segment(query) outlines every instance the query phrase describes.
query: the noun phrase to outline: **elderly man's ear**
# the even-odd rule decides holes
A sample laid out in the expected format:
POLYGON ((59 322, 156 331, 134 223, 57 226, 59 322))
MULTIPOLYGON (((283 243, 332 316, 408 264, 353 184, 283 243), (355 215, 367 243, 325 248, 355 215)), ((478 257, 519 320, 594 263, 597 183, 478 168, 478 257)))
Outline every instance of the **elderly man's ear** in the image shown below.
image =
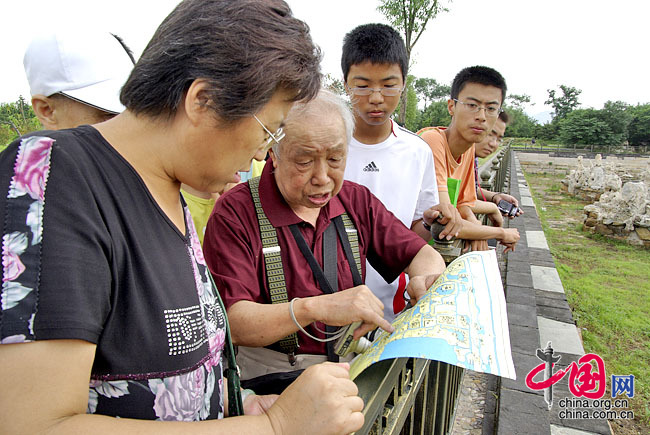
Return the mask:
POLYGON ((37 117, 45 129, 50 130, 56 130, 57 128, 56 100, 42 95, 34 95, 31 100, 33 109, 37 117))
POLYGON ((271 159, 273 166, 274 169, 277 169, 277 157, 274 152, 272 148, 270 149, 269 150, 269 155, 271 159))

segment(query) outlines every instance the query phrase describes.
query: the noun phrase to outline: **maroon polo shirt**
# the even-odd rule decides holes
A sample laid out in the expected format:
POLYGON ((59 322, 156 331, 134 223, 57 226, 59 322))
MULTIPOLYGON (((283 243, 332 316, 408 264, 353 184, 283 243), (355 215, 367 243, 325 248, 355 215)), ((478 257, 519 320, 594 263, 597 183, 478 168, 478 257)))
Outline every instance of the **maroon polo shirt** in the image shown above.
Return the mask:
MULTIPOLYGON (((290 224, 297 224, 320 265, 323 266, 322 238, 325 230, 333 218, 347 212, 357 229, 359 237, 359 247, 364 281, 366 258, 388 282, 392 282, 408 265, 426 242, 404 225, 365 187, 349 181, 344 181, 341 191, 322 208, 315 227, 299 218, 284 200, 276 184, 271 165, 267 164, 262 173, 259 185, 261 204, 270 222, 276 229, 280 247, 289 301, 295 297, 304 298, 323 294, 306 260, 299 249, 289 228, 290 224)), ((259 226, 248 183, 243 183, 230 190, 218 200, 207 224, 203 248, 206 260, 227 309, 241 299, 266 304, 271 303, 267 285, 259 226)), ((343 290, 354 286, 351 271, 342 247, 337 237, 337 251, 338 289, 343 290)), ((297 353, 326 354, 326 346, 298 332, 300 346, 297 353)), ((324 337, 310 324, 306 329, 315 336, 324 337)), ((324 325, 317 324, 318 328, 324 331, 324 325)), ((279 350, 277 346, 268 347, 279 350)))

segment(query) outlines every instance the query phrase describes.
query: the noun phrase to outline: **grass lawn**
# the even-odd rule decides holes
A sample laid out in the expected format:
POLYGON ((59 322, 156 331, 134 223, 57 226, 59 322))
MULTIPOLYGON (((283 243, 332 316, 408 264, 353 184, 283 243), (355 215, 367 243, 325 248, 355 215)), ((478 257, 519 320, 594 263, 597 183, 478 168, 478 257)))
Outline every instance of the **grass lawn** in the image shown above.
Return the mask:
MULTIPOLYGON (((582 231, 582 211, 587 202, 572 197, 562 190, 560 182, 564 176, 547 173, 526 176, 546 237, 575 319, 583 338, 585 351, 599 354, 605 360, 608 390, 605 398, 610 397, 611 375, 635 374, 635 395, 630 404, 635 413, 634 429, 628 426, 631 432, 621 427, 621 433, 650 433, 650 250, 607 239, 602 236, 582 231)), ((616 432, 616 425, 617 421, 612 423, 616 432)))

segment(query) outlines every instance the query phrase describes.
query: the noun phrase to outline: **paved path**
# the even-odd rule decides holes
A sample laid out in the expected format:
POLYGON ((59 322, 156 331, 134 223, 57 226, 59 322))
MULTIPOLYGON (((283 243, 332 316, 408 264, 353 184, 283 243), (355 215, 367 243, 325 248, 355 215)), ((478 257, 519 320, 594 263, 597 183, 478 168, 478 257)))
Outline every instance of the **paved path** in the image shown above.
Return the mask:
MULTIPOLYGON (((518 380, 501 379, 498 394, 498 415, 495 431, 499 434, 539 434, 570 435, 611 434, 607 420, 560 419, 559 414, 560 408, 558 404, 562 398, 573 397, 568 390, 566 377, 556 384, 553 391, 553 407, 550 412, 541 392, 531 391, 525 384, 526 374, 541 362, 535 355, 536 349, 545 347, 550 341, 556 354, 561 354, 561 359, 555 367, 564 368, 584 354, 581 338, 573 320, 562 285, 542 229, 536 209, 516 154, 511 159, 510 178, 510 193, 519 199, 525 213, 510 222, 510 226, 519 229, 521 238, 516 251, 508 254, 506 270, 506 297, 512 353, 518 380)), ((483 433, 493 433, 484 425, 483 433)))

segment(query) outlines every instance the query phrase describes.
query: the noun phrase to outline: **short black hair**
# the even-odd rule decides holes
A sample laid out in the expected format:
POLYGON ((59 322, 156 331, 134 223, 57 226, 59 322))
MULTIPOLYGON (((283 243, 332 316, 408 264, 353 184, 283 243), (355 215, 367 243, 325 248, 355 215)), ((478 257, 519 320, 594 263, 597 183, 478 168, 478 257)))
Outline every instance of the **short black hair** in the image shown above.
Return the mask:
POLYGON ((399 64, 403 76, 403 80, 406 81, 408 70, 408 61, 406 47, 402 38, 398 32, 390 26, 383 24, 365 24, 357 27, 345 35, 344 39, 341 62, 344 80, 347 81, 347 77, 351 66, 357 64, 368 62, 375 64, 399 64))
POLYGON ((507 125, 508 125, 510 121, 510 117, 506 111, 501 111, 498 117, 498 119, 502 121, 507 125))
POLYGON ((268 103, 278 89, 292 92, 292 101, 309 100, 317 94, 321 85, 320 61, 322 52, 313 44, 307 24, 294 17, 288 5, 282 0, 183 0, 170 14, 158 28, 133 69, 120 94, 121 103, 134 113, 155 117, 172 117, 179 108, 185 93, 196 79, 204 79, 208 82, 210 105, 222 122, 230 123, 256 113, 268 103))
POLYGON ((471 66, 463 69, 456 75, 452 83, 451 90, 451 99, 457 99, 464 86, 468 83, 474 83, 487 86, 492 86, 498 88, 502 91, 502 98, 501 105, 505 100, 507 88, 505 80, 499 72, 492 68, 484 66, 471 66))

